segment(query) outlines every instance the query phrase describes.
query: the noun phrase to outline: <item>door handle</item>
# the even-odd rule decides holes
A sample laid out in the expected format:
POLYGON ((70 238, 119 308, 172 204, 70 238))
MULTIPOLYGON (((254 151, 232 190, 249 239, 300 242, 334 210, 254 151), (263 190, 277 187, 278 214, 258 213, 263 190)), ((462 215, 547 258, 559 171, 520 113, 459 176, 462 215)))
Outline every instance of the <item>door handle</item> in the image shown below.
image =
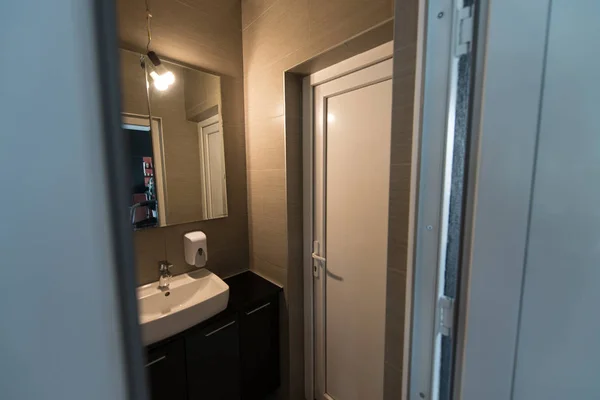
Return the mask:
POLYGON ((246 311, 246 315, 250 315, 264 308, 268 307, 271 303, 269 302, 251 311, 247 312, 246 311))
POLYGON ((319 241, 314 241, 313 244, 313 250, 311 256, 311 257, 313 261, 312 265, 313 271, 313 277, 318 279, 320 274, 319 271, 319 266, 324 269, 326 262, 326 258, 320 255, 319 256, 320 250, 320 246, 321 248, 319 241))
POLYGON ((312 256, 313 259, 318 261, 325 264, 326 260, 327 259, 313 252, 311 256, 312 256))
POLYGON ((234 320, 225 325, 218 328, 207 334, 205 334, 205 337, 208 337, 230 326, 234 324, 235 324, 236 321, 234 320))
POLYGON ((167 357, 168 356, 164 355, 146 364, 145 367, 149 367, 157 363, 166 359, 167 357))

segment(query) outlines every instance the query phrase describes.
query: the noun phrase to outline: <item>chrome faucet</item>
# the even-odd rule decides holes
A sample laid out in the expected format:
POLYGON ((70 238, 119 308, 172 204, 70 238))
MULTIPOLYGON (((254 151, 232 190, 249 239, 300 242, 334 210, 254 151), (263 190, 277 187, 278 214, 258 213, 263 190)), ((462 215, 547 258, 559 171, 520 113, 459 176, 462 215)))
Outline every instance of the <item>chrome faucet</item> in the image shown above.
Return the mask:
POLYGON ((172 276, 170 272, 171 267, 174 266, 167 261, 162 261, 160 262, 159 263, 159 269, 160 275, 159 280, 158 289, 165 290, 169 288, 170 281, 172 276))

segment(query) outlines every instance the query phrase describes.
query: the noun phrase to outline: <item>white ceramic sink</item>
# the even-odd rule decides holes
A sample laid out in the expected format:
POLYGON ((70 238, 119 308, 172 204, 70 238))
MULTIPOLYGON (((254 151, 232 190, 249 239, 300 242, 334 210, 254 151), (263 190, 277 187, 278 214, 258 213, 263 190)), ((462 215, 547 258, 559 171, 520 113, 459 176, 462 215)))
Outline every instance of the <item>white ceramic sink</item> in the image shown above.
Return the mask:
POLYGON ((206 270, 202 269, 193 272, 172 277, 168 290, 159 290, 157 282, 138 287, 137 291, 139 314, 139 320, 141 325, 143 344, 149 345, 183 331, 211 317, 224 310, 227 306, 229 298, 229 286, 214 274, 206 270))

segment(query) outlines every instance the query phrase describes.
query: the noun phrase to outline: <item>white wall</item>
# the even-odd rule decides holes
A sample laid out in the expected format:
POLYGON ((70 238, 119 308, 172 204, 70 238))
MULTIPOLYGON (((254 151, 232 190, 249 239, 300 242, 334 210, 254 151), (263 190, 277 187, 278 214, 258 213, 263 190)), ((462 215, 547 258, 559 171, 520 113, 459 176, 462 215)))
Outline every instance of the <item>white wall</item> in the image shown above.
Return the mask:
POLYGON ((0 103, 0 397, 4 399, 96 399, 101 400, 126 398, 121 336, 110 234, 105 167, 103 151, 98 75, 100 70, 95 57, 93 0, 64 0, 50 1, 33 0, 4 2, 0 19, 0 74, 1 78, 0 103))

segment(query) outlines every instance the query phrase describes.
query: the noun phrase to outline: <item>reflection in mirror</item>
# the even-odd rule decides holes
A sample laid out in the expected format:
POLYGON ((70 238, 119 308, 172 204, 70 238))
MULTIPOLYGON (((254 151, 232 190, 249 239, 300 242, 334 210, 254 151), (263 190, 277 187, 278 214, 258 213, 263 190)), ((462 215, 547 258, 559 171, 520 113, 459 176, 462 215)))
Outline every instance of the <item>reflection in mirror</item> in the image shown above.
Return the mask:
POLYGON ((134 229, 171 225, 223 217, 227 217, 227 198, 224 147, 224 136, 221 114, 221 94, 220 77, 162 60, 152 53, 145 55, 121 49, 122 108, 124 133, 128 138, 130 160, 128 173, 131 177, 132 187, 130 206, 130 219, 134 229), (152 127, 148 122, 152 115, 152 127))
POLYGON ((139 229, 160 226, 165 226, 164 221, 165 210, 164 187, 163 164, 161 146, 162 139, 160 118, 153 118, 153 126, 151 131, 147 116, 142 116, 123 113, 123 127, 129 149, 128 154, 128 163, 132 186, 131 190, 130 221, 135 229, 139 229))

